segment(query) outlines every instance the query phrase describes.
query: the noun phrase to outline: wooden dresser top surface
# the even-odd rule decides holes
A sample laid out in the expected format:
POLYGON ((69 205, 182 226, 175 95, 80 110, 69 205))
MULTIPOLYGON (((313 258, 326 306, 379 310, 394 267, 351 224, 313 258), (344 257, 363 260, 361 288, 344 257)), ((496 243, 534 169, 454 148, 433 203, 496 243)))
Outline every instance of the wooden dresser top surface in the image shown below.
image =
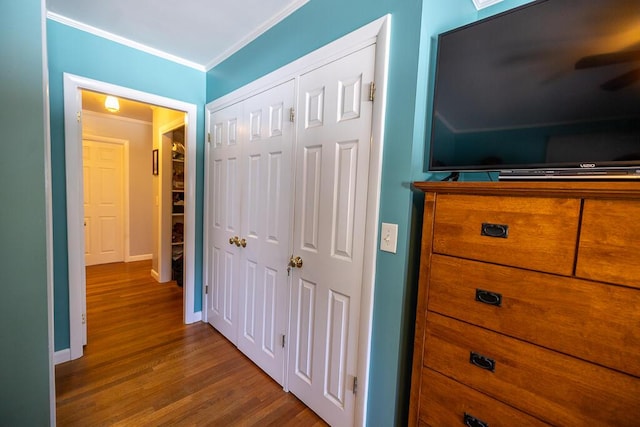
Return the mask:
POLYGON ((636 181, 534 181, 466 182, 458 181, 454 182, 430 181, 413 183, 413 188, 425 192, 432 192, 454 194, 472 193, 478 195, 519 195, 533 197, 570 197, 640 199, 640 180, 636 181))

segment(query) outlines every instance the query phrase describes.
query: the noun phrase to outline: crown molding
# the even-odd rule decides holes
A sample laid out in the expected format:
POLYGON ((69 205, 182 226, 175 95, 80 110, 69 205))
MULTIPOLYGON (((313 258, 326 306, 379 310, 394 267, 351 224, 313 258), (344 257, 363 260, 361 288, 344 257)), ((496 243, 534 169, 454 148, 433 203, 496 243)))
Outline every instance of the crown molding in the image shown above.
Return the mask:
POLYGON ((47 18, 60 23, 94 35, 144 52, 200 71, 205 72, 206 70, 203 65, 185 59, 131 40, 103 30, 72 19, 49 11, 47 11, 47 18))
POLYGON ((472 0, 473 3, 477 10, 479 10, 503 1, 504 0, 472 0))
POLYGON ((245 37, 208 62, 204 67, 207 71, 213 68, 231 56, 256 39, 264 33, 294 12, 306 4, 310 0, 298 0, 291 3, 286 7, 274 15, 268 20, 245 37))

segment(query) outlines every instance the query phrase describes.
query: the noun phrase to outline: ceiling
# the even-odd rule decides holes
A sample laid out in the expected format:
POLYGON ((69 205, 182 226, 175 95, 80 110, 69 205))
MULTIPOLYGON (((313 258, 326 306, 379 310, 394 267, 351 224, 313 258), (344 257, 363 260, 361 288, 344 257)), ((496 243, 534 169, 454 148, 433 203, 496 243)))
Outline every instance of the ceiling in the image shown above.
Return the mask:
MULTIPOLYGON (((48 18, 137 49, 204 71, 210 69, 236 52, 309 1, 305 0, 187 0, 104 0, 46 0, 48 18)), ((145 121, 152 121, 152 106, 120 98, 120 112, 108 113, 104 106, 105 94, 83 91, 83 109, 96 112, 145 121)), ((481 8, 503 0, 473 0, 476 7, 481 8)))
POLYGON ((237 51, 306 3, 308 0, 166 0, 155 0, 46 0, 48 18, 85 30, 109 39, 138 48, 203 71, 210 69, 237 51))

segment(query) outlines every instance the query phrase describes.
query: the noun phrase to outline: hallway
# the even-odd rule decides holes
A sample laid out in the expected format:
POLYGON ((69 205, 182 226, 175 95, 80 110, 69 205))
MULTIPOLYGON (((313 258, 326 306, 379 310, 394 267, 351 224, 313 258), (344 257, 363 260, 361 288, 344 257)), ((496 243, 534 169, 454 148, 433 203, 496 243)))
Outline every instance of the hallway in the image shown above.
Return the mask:
POLYGON ((149 275, 150 261, 98 265, 87 268, 88 343, 84 357, 56 366, 57 421, 59 426, 116 425, 130 426, 185 425, 229 426, 234 425, 322 426, 326 424, 291 394, 287 393, 210 326, 201 322, 190 325, 182 324, 182 289, 174 284, 158 284, 149 275))

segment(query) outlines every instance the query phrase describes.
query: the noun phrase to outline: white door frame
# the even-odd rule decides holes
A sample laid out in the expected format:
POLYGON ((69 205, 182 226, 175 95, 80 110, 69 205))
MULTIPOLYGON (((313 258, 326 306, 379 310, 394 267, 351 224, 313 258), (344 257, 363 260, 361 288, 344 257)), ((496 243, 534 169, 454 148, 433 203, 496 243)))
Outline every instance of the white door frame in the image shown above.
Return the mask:
MULTIPOLYGON (((361 301, 358 354, 358 392, 355 408, 355 425, 368 425, 366 420, 369 383, 371 336, 376 266, 381 185, 382 162, 387 96, 387 83, 391 27, 391 15, 388 14, 293 62, 206 105, 206 127, 210 130, 210 113, 226 107, 293 78, 298 79, 300 75, 347 55, 372 43, 376 42, 375 77, 377 86, 372 119, 372 144, 370 154, 369 185, 367 197, 367 214, 365 230, 363 278, 361 301)), ((205 166, 205 186, 209 179, 208 166, 210 151, 207 143, 205 166)), ((203 260, 208 260, 207 250, 210 246, 205 232, 203 260)), ((205 190, 205 218, 210 217, 207 211, 208 195, 205 190)), ((204 262, 204 281, 208 276, 207 269, 211 267, 204 262)), ((206 301, 205 287, 203 282, 203 301, 206 301)), ((206 307, 203 311, 204 320, 206 320, 206 307)))
MULTIPOLYGON (((162 166, 162 160, 167 154, 163 149, 163 138, 165 134, 187 124, 184 118, 180 118, 159 127, 157 136, 159 143, 158 148, 160 153, 159 158, 160 163, 159 174, 160 182, 158 195, 159 199, 159 203, 156 208, 158 211, 158 228, 154 232, 158 234, 158 244, 156 248, 158 252, 158 260, 157 271, 152 271, 152 276, 160 282, 166 282, 171 280, 172 270, 171 260, 172 250, 171 244, 167 245, 163 243, 164 239, 162 238, 163 232, 166 233, 170 228, 164 227, 172 221, 167 216, 171 217, 171 213, 164 211, 165 201, 165 194, 163 185, 165 174, 170 173, 162 166)), ((187 138, 186 145, 191 144, 187 138)), ((185 176, 185 186, 186 182, 187 175, 185 176)), ((185 203, 189 203, 188 199, 185 203)))
POLYGON ((184 292, 184 322, 188 324, 200 320, 200 313, 196 313, 194 309, 195 279, 195 200, 197 109, 196 105, 75 75, 64 73, 65 156, 66 166, 67 228, 68 250, 70 354, 71 360, 81 357, 83 353, 83 307, 85 303, 82 291, 86 284, 84 254, 82 150, 82 125, 81 121, 82 103, 81 89, 105 93, 145 103, 186 112, 186 129, 188 141, 185 174, 187 200, 185 207, 185 252, 186 256, 184 292))

